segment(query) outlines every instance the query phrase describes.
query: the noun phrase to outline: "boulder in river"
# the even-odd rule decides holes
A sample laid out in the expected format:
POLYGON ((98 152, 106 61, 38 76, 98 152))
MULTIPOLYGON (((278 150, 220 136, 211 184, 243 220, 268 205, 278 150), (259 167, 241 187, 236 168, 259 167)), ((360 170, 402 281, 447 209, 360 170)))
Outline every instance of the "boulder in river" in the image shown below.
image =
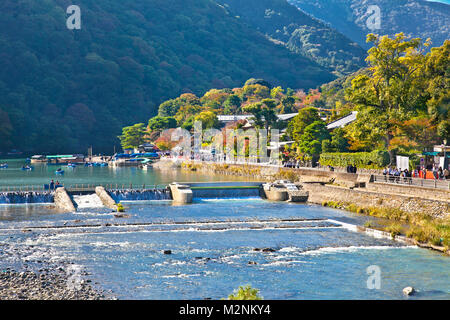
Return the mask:
POLYGON ((407 296, 415 295, 413 294, 416 292, 414 288, 410 286, 406 287, 403 290, 403 294, 407 296))

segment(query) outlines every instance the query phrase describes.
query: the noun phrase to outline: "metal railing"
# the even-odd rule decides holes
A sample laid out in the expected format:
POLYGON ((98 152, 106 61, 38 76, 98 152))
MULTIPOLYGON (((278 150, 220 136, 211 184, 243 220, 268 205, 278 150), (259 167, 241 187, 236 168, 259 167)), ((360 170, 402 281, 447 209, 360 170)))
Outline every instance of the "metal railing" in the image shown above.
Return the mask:
POLYGON ((386 175, 373 175, 373 182, 378 183, 386 183, 400 185, 405 185, 422 187, 439 189, 450 190, 450 180, 426 179, 419 178, 405 177, 386 175))
POLYGON ((0 186, 0 192, 48 192, 52 190, 46 189, 45 189, 44 185, 14 185, 12 186, 0 186))
POLYGON ((148 185, 144 184, 122 183, 99 183, 97 184, 73 184, 68 187, 68 189, 73 190, 92 190, 96 188, 94 187, 101 186, 108 190, 157 190, 166 189, 168 185, 148 185))

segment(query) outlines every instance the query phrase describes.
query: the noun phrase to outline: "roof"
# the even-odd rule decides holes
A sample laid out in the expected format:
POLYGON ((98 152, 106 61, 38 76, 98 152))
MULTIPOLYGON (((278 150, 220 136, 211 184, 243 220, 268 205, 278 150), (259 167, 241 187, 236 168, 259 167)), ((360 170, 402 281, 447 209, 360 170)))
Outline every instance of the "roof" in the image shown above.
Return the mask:
POLYGON ((253 115, 218 115, 218 120, 221 122, 230 122, 249 119, 253 117, 253 115))
POLYGON ((53 159, 66 158, 74 158, 76 156, 80 157, 82 155, 51 155, 46 157, 49 159, 53 159))
MULTIPOLYGON (((218 120, 221 122, 232 122, 242 120, 250 120, 248 119, 255 117, 252 115, 218 115, 218 120)), ((299 114, 297 113, 291 113, 289 114, 283 114, 277 115, 278 119, 282 121, 285 121, 293 118, 299 114)))
POLYGON ((355 121, 357 117, 358 112, 357 111, 353 111, 352 113, 344 117, 332 122, 327 125, 327 129, 330 130, 332 130, 336 128, 342 128, 351 123, 355 121))
POLYGON ((298 115, 298 113, 290 113, 288 114, 283 114, 277 115, 279 119, 279 120, 283 121, 291 119, 298 115))

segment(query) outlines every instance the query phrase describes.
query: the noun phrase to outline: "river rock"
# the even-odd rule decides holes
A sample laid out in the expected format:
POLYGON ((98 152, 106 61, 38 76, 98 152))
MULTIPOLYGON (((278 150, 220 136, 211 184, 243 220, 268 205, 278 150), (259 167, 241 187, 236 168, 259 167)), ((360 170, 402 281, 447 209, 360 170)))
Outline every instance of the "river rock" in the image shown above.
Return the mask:
POLYGON ((416 291, 415 290, 413 287, 409 286, 407 288, 406 286, 403 290, 403 294, 407 296, 409 296, 414 295, 416 291))
POLYGON ((171 250, 165 250, 162 252, 166 255, 168 255, 172 254, 172 251, 171 250))

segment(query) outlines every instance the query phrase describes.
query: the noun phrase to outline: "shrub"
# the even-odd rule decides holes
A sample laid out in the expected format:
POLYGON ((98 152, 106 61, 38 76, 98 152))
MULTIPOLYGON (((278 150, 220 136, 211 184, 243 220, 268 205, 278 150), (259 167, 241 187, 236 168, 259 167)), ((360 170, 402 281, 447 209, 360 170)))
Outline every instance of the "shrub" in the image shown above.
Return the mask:
POLYGON ((124 206, 120 203, 116 204, 117 208, 117 212, 125 212, 125 210, 124 206))
POLYGON ((402 226, 399 224, 393 224, 389 226, 385 228, 385 230, 390 233, 393 239, 397 236, 401 234, 402 232, 402 226))
POLYGON ((249 285, 245 286, 240 286, 238 290, 233 293, 234 294, 229 295, 228 300, 262 300, 262 298, 259 294, 259 290, 258 289, 254 289, 249 285))
POLYGON ((358 168, 375 169, 381 169, 389 164, 389 152, 376 150, 372 152, 346 153, 321 153, 319 163, 323 166, 348 167, 346 166, 353 165, 358 168))

